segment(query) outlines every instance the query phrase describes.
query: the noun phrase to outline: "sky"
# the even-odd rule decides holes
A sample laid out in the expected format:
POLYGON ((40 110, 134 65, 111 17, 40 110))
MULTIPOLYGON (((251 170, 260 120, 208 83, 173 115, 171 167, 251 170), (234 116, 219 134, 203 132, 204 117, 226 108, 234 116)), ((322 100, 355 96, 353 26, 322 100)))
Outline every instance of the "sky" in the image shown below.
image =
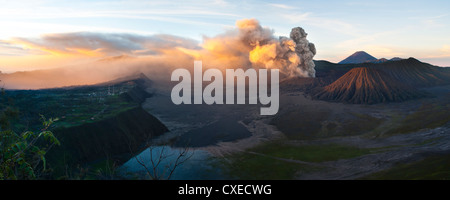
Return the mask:
MULTIPOLYGON (((132 42, 144 40, 167 41, 196 49, 202 43, 205 37, 213 37, 235 27, 236 21, 243 19, 256 19, 264 27, 270 28, 276 36, 288 36, 293 27, 301 26, 308 34, 308 40, 316 45, 317 53, 314 59, 338 62, 356 51, 363 50, 378 58, 411 57, 439 66, 450 66, 450 0, 435 0, 419 1, 415 0, 401 1, 384 0, 376 1, 359 1, 351 0, 333 1, 329 0, 315 1, 270 1, 242 0, 188 1, 90 0, 79 0, 75 1, 53 0, 14 1, 0 0, 0 71, 8 73, 13 72, 60 67, 66 63, 74 64, 86 57, 105 57, 106 49, 110 48, 108 41, 113 40, 117 43, 125 39, 132 42), (90 43, 89 48, 78 44, 81 37, 85 38, 84 43, 90 43), (76 46, 72 49, 57 46, 55 40, 59 45, 76 46)), ((127 46, 119 48, 128 50, 113 53, 138 55, 142 52, 127 46)), ((153 41, 152 45, 160 44, 153 41)))

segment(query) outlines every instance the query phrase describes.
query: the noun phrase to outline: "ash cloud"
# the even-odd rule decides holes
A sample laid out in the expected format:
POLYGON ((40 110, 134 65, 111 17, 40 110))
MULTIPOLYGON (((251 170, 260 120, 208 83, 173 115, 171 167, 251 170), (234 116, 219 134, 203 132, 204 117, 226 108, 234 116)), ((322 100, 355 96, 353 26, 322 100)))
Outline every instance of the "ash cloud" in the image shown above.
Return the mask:
POLYGON ((298 67, 299 67, 301 72, 307 77, 315 77, 315 65, 313 61, 313 58, 316 53, 316 49, 314 44, 309 42, 306 38, 307 34, 304 30, 304 29, 300 27, 297 27, 292 29, 290 36, 292 39, 296 44, 295 52, 300 58, 299 64, 298 67))
POLYGON ((230 67, 238 65, 242 67, 269 68, 277 68, 287 77, 315 77, 313 58, 316 53, 315 45, 306 39, 307 34, 302 28, 298 27, 291 30, 290 38, 286 37, 275 38, 272 30, 261 26, 257 20, 253 19, 238 20, 236 24, 236 29, 212 38, 204 38, 203 51, 197 53, 197 59, 206 60, 217 65, 221 64, 230 67))

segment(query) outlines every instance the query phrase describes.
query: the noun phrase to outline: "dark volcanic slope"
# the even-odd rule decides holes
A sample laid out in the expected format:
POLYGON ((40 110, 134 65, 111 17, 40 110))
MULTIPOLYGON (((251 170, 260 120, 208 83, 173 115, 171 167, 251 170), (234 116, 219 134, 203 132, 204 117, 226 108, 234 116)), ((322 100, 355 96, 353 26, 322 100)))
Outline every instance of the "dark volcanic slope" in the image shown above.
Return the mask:
POLYGON ((439 67, 435 66, 425 63, 423 63, 413 58, 401 60, 395 61, 391 61, 380 64, 375 64, 369 63, 365 66, 382 70, 389 75, 407 85, 418 87, 434 86, 439 85, 443 85, 450 84, 450 75, 449 71, 444 68, 439 67))
POLYGON ((358 65, 352 64, 337 64, 322 60, 316 61, 315 59, 314 64, 315 62, 316 77, 314 78, 296 77, 280 81, 280 88, 282 92, 286 92, 301 91, 309 93, 317 88, 323 87, 328 85, 332 83, 349 71, 349 70, 353 68, 358 67, 358 65))
POLYGON ((319 92, 314 95, 315 98, 324 100, 328 100, 352 103, 366 103, 371 104, 385 102, 391 102, 402 101, 423 96, 420 92, 411 87, 406 86, 396 79, 391 77, 383 71, 375 68, 367 67, 358 67, 351 70, 337 80, 333 83, 325 87, 319 92))
POLYGON ((311 95, 316 98, 324 100, 339 101, 351 103, 366 103, 370 104, 383 102, 400 101, 420 97, 424 95, 417 90, 418 88, 445 85, 450 84, 450 68, 439 67, 421 62, 413 58, 396 60, 379 63, 345 64, 336 64, 325 61, 315 61, 316 67, 316 78, 294 78, 283 80, 280 84, 281 91, 289 92, 296 91, 302 91, 311 95), (362 71, 360 68, 366 68, 362 71))
POLYGON ((377 62, 378 59, 363 51, 358 51, 353 54, 340 62, 338 63, 341 64, 354 64, 370 62, 377 62))
POLYGON ((409 86, 418 87, 426 87, 450 84, 450 68, 440 67, 434 66, 427 63, 423 63, 413 57, 408 59, 396 59, 380 63, 343 64, 336 64, 325 61, 315 61, 316 67, 316 74, 317 78, 333 82, 353 68, 362 67, 366 67, 375 68, 383 71, 390 76, 409 86))

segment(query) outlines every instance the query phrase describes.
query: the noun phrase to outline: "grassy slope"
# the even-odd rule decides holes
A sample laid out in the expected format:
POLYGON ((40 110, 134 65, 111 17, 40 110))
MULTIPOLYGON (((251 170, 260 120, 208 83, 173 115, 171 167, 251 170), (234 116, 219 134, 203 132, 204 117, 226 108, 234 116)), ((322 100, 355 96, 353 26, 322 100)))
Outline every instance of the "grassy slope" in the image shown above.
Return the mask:
POLYGON ((450 155, 438 155, 430 156, 420 161, 412 163, 404 164, 400 164, 388 170, 382 171, 365 177, 362 179, 377 180, 450 180, 450 155))
POLYGON ((115 95, 107 94, 111 90, 109 86, 93 86, 65 89, 30 90, 12 91, 7 91, 6 96, 1 98, 13 98, 14 106, 17 107, 20 113, 19 119, 13 123, 14 129, 20 132, 26 130, 38 130, 41 128, 40 115, 41 114, 48 118, 60 118, 53 127, 66 127, 77 126, 86 123, 95 122, 115 115, 122 112, 139 106, 139 103, 127 100, 119 94, 127 91, 136 86, 134 84, 122 84, 115 87, 115 95))
POLYGON ((321 162, 330 161, 347 158, 351 158, 370 153, 370 149, 362 149, 354 147, 335 144, 315 145, 299 145, 287 144, 280 142, 273 142, 252 148, 250 151, 256 152, 271 156, 289 159, 299 160, 309 162, 321 162))
POLYGON ((330 117, 330 112, 326 110, 315 111, 305 110, 293 110, 279 115, 274 118, 271 123, 277 127, 281 131, 290 139, 297 140, 324 138, 336 136, 350 136, 363 134, 373 130, 383 123, 385 119, 373 117, 369 115, 361 113, 345 113, 338 117, 330 117), (341 116, 345 115, 347 119, 341 116))
POLYGON ((224 171, 233 177, 241 179, 293 179, 299 173, 310 171, 319 170, 323 167, 291 162, 285 160, 275 159, 277 158, 295 160, 316 163, 357 157, 371 152, 371 149, 362 149, 354 147, 334 144, 320 145, 309 145, 303 146, 283 143, 282 140, 278 142, 272 142, 261 145, 248 150, 245 152, 233 154, 226 157, 223 162, 224 171), (252 154, 247 152, 255 152, 266 156, 252 154))
POLYGON ((398 125, 388 131, 386 135, 402 134, 420 130, 426 128, 435 128, 444 125, 450 121, 450 101, 445 101, 442 103, 437 103, 423 104, 421 107, 411 114, 407 115, 398 125))

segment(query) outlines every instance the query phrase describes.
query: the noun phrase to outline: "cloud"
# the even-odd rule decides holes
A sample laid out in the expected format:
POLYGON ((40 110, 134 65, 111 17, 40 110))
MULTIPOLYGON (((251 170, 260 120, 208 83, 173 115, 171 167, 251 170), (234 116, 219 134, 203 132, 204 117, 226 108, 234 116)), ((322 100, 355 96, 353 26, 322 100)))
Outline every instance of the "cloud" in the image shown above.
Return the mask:
POLYGON ((7 42, 0 41, 0 56, 20 56, 29 55, 30 53, 30 51, 22 48, 19 46, 11 44, 7 42))
POLYGON ((420 27, 425 26, 428 28, 441 28, 446 26, 446 22, 449 20, 444 18, 448 18, 449 14, 445 13, 443 14, 431 16, 418 16, 410 17, 407 19, 420 22, 420 27))
POLYGON ((447 54, 450 54, 450 45, 443 45, 441 49, 441 51, 447 54))
POLYGON ((356 36, 361 32, 356 26, 343 20, 320 17, 311 12, 286 12, 288 13, 279 14, 282 18, 290 23, 294 24, 298 24, 300 23, 304 24, 335 32, 335 33, 339 33, 347 35, 356 36))
MULTIPOLYGON (((450 58, 450 45, 444 44, 440 49, 436 51, 431 55, 424 56, 424 58, 448 58, 446 59, 450 58)), ((447 64, 448 66, 448 63, 447 64)))
POLYGON ((269 5, 276 8, 287 9, 287 10, 296 9, 297 7, 287 5, 283 4, 279 4, 271 3, 269 4, 267 5, 269 5))
POLYGON ((135 54, 140 55, 161 54, 163 50, 177 47, 190 48, 194 49, 198 45, 196 41, 171 35, 162 35, 144 36, 133 34, 114 34, 85 32, 77 32, 75 33, 47 34, 39 38, 14 38, 11 40, 6 42, 10 44, 20 45, 27 49, 37 49, 41 51, 56 55, 63 54, 79 54, 89 56, 112 56, 126 54, 133 55, 135 54))

